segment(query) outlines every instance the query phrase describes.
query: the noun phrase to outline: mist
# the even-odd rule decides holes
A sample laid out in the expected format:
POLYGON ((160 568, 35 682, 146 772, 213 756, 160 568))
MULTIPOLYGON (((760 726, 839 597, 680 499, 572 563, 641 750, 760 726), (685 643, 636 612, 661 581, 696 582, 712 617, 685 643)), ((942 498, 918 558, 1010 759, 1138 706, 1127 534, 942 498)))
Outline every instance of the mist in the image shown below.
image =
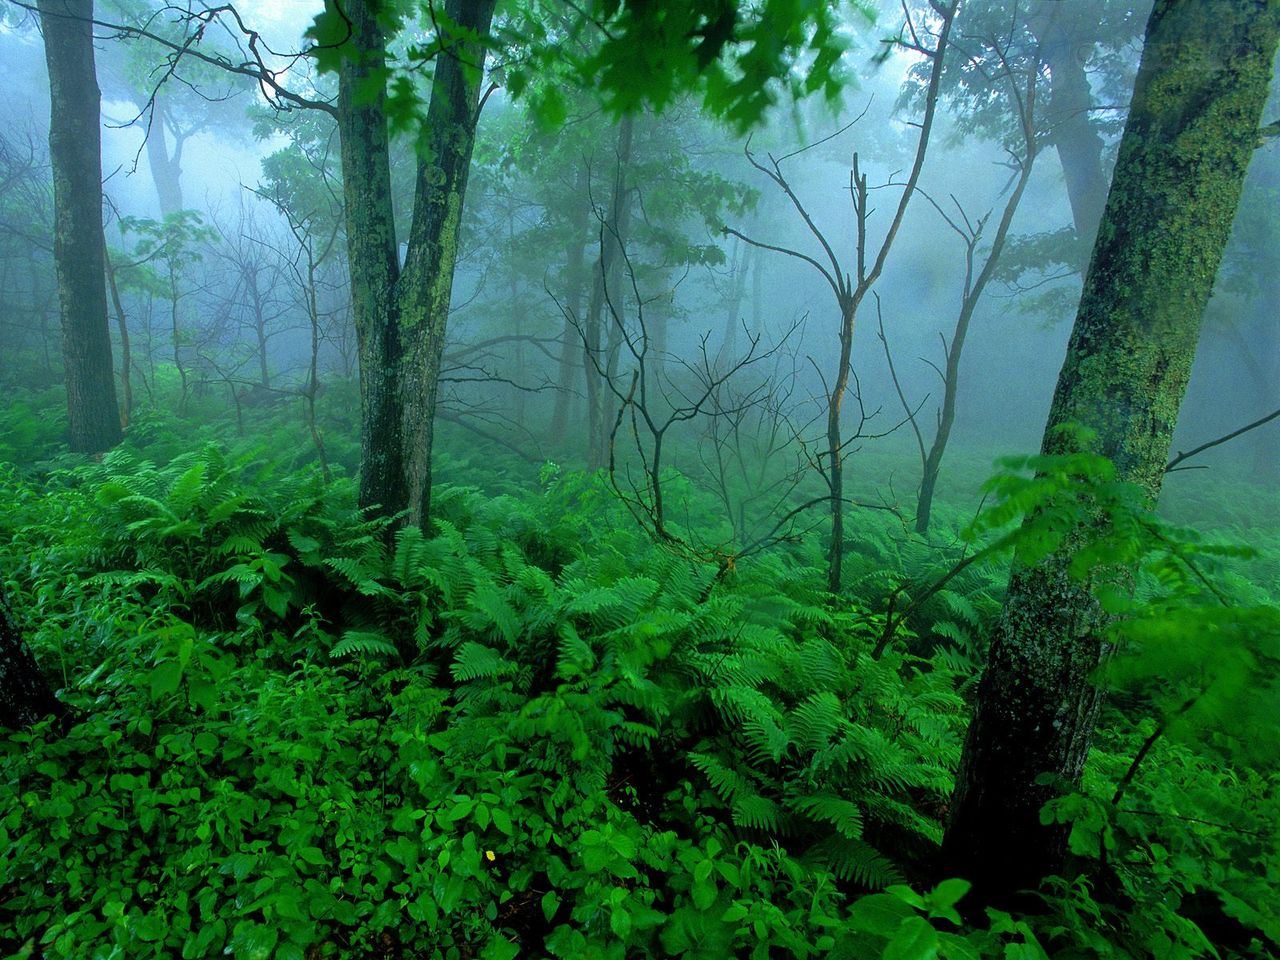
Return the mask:
POLYGON ((1280 440, 1280 86, 1275 82, 1280 13, 1262 0, 872 0, 856 3, 423 0, 413 4, 276 1, 237 8, 127 0, 0 2, 0 493, 12 506, 0 528, 0 956, 897 956, 1267 956, 1280 939, 1273 891, 1275 830, 1280 440))

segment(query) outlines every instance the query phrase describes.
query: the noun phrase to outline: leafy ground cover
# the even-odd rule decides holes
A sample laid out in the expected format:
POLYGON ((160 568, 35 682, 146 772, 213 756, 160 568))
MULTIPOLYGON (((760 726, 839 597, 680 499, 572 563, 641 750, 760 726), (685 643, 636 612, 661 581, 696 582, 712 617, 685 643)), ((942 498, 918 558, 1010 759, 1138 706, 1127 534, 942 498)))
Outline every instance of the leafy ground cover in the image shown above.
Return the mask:
POLYGON ((29 637, 71 716, 0 740, 0 957, 812 957, 957 958, 1270 956, 1280 938, 1277 772, 1276 509, 1247 485, 1174 489, 1166 521, 1145 516, 1097 463, 1007 462, 978 521, 969 498, 940 505, 941 533, 924 541, 886 512, 864 512, 851 533, 846 597, 824 594, 820 536, 785 544, 726 570, 667 550, 637 529, 601 478, 457 442, 442 455, 431 536, 361 517, 342 467, 356 452, 330 439, 338 476, 327 483, 310 459, 309 438, 285 410, 238 430, 210 418, 200 430, 146 413, 125 446, 94 463, 66 458, 40 421, 40 396, 7 407, 0 481, 0 569, 29 637), (1143 560, 1136 598, 1110 597, 1119 617, 1109 711, 1082 790, 1052 803, 1043 816, 1067 823, 1082 873, 1048 886, 1014 913, 965 911, 965 881, 933 872, 986 625, 997 614, 1007 559, 1017 518, 1040 511, 1051 539, 1061 490, 1084 482, 1109 508, 1093 561, 1143 560))

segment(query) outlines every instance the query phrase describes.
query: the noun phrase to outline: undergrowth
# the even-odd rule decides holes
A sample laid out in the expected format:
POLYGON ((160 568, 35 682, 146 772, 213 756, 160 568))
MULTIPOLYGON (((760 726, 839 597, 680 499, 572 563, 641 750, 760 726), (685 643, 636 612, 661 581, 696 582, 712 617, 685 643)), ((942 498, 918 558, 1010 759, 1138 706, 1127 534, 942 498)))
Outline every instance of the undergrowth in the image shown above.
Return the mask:
POLYGON ((666 552, 631 526, 599 477, 513 465, 482 475, 474 455, 444 453, 430 536, 360 515, 349 479, 325 483, 299 443, 280 459, 248 439, 177 441, 167 426, 145 422, 129 445, 91 464, 42 453, 37 470, 0 466, 0 569, 32 643, 72 717, 0 740, 0 956, 19 957, 731 957, 968 958, 1261 956, 1280 936, 1276 910, 1275 609, 1253 573, 1280 554, 1226 549, 1180 528, 1124 521, 1132 505, 1097 463, 1008 462, 982 520, 943 507, 943 534, 928 542, 888 517, 868 518, 850 544, 850 597, 822 593, 820 543, 785 544, 728 572, 666 552), (1099 540, 1102 559, 1144 563, 1137 599, 1117 604, 1116 700, 1082 790, 1059 799, 1044 814, 1071 824, 1072 849, 1108 889, 1067 878, 1044 892, 1042 912, 960 917, 966 882, 931 876, 986 628, 997 612, 1008 550, 1038 547, 1013 521, 1048 505, 1063 487, 1028 482, 1026 468, 1092 478, 1118 519, 1099 540), (884 645, 889 593, 922 598, 884 645), (929 583, 975 552, 985 557, 931 593, 929 583))

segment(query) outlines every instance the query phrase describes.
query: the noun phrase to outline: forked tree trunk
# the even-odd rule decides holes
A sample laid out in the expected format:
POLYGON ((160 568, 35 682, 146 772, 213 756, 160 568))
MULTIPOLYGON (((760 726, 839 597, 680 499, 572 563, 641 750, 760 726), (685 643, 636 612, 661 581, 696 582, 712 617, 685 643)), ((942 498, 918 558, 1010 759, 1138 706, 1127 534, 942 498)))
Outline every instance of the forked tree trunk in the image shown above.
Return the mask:
POLYGON ((942 464, 956 417, 961 360, 972 318, 1000 260, 1013 220, 1029 182, 1037 155, 1035 136, 1035 101, 1038 65, 1030 77, 1020 107, 1022 127, 1024 134, 1024 149, 1015 186, 1006 203, 982 267, 974 276, 974 253, 981 235, 981 227, 971 232, 967 238, 965 282, 959 311, 951 342, 946 348, 943 393, 934 439, 924 459, 921 485, 918 492, 915 528, 917 533, 926 534, 930 526, 933 501, 942 464))
POLYGON ((361 369, 362 447, 359 503, 388 515, 403 512, 406 522, 423 526, 429 517, 433 423, 462 213, 477 121, 485 48, 473 38, 487 36, 496 0, 447 0, 444 21, 462 28, 437 55, 415 189, 415 200, 404 266, 401 271, 393 218, 386 112, 386 39, 371 4, 350 4, 344 9, 351 23, 351 52, 339 69, 338 117, 346 208, 348 254, 361 369))
POLYGON ((172 151, 169 147, 168 109, 163 93, 157 93, 154 99, 149 127, 146 132, 146 148, 149 166, 159 203, 162 219, 185 208, 181 183, 183 139, 174 133, 172 151))
MULTIPOLYGON (((1097 433, 1096 451, 1114 460, 1120 479, 1142 485, 1153 504, 1158 495, 1174 429, 1198 341, 1200 327, 1251 158, 1280 33, 1280 5, 1271 0, 1156 0, 1120 154, 1041 449, 1050 455, 1070 452, 1061 424, 1078 423, 1097 433)), ((1066 546, 1041 564, 1015 566, 968 732, 943 851, 946 868, 974 880, 987 900, 1029 887, 1064 865, 1065 833, 1039 824, 1039 812, 1057 788, 1035 782, 1045 773, 1069 784, 1080 782, 1101 698, 1090 677, 1109 653, 1102 639, 1103 616, 1085 584, 1068 577, 1071 535, 1066 546)))
POLYGON ((62 338, 71 450, 96 454, 121 442, 121 426, 115 391, 108 318, 105 269, 105 243, 102 214, 100 96, 95 70, 92 28, 93 0, 39 0, 51 99, 50 152, 54 190, 54 256, 62 321, 62 338))

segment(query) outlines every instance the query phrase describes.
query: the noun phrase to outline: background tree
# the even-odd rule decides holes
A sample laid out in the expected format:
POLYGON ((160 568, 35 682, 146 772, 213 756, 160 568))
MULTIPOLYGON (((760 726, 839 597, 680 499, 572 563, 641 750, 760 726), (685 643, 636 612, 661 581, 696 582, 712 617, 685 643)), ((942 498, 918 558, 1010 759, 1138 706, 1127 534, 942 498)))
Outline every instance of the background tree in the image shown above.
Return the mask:
MULTIPOLYGON (((973 220, 952 195, 953 211, 928 196, 931 205, 964 244, 964 275, 958 312, 949 342, 943 334, 943 361, 941 369, 931 364, 939 372, 943 393, 932 438, 927 446, 915 410, 904 395, 881 318, 879 333, 896 389, 914 433, 921 457, 922 475, 917 497, 915 528, 918 533, 927 533, 942 464, 956 419, 962 357, 971 323, 988 285, 995 276, 1015 217, 1031 177, 1038 149, 1036 127, 1036 100, 1041 68, 1033 56, 1022 75, 1012 74, 1007 55, 1000 55, 1008 97, 1019 119, 1022 136, 1018 151, 1011 151, 1009 163, 1015 173, 1007 198, 988 245, 978 257, 991 211, 973 220)), ((1007 38, 992 38, 986 41, 1000 47, 1008 42, 1007 38)))
POLYGON ((105 248, 102 213, 100 95, 95 74, 91 19, 93 11, 92 0, 41 0, 39 8, 50 82, 51 105, 50 148, 54 188, 54 257, 58 281, 71 450, 98 453, 120 442, 121 430, 115 390, 106 299, 105 248))
POLYGON ((782 170, 781 162, 796 154, 777 158, 770 155, 767 165, 748 154, 748 160, 788 198, 821 250, 820 258, 753 238, 726 226, 725 232, 761 249, 776 251, 805 262, 818 271, 834 294, 839 314, 837 330, 840 351, 831 378, 822 382, 825 395, 825 434, 815 447, 820 451, 811 458, 823 478, 829 494, 831 534, 828 556, 828 589, 832 594, 840 592, 845 548, 844 523, 846 500, 844 467, 849 445, 857 437, 846 436, 843 422, 845 402, 850 392, 854 335, 859 309, 881 276, 921 176, 929 145, 951 30, 960 4, 939 2, 932 5, 934 46, 923 46, 928 37, 909 20, 906 28, 912 39, 899 42, 926 58, 930 79, 910 170, 902 186, 898 202, 878 249, 868 257, 868 222, 871 211, 867 176, 861 171, 859 155, 855 152, 848 186, 855 219, 855 246, 851 270, 800 199, 782 170))

